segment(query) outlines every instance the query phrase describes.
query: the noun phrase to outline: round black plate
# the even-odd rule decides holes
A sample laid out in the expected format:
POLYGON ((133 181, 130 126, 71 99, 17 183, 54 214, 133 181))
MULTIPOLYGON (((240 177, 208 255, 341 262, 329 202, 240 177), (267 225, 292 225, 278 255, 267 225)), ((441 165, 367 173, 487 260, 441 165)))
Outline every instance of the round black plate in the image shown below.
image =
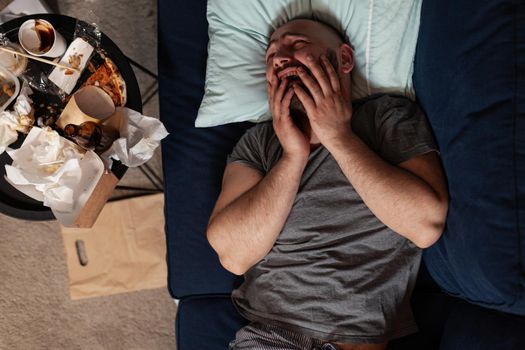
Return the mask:
MULTIPOLYGON (((5 179, 5 164, 11 164, 12 160, 5 152, 0 155, 0 212, 11 216, 28 220, 49 220, 54 218, 50 208, 46 207, 40 202, 36 201, 20 192, 9 184, 5 179)), ((107 52, 107 54, 116 65, 126 83, 127 97, 126 107, 142 113, 142 105, 140 92, 136 78, 127 58, 115 44, 103 33, 101 33, 101 42, 100 47, 107 52)), ((18 29, 22 23, 29 19, 40 18, 48 21, 54 26, 56 30, 62 34, 68 43, 71 43, 75 31, 77 20, 74 18, 57 14, 38 14, 18 18, 0 25, 0 31, 6 35, 12 42, 18 42, 18 29)), ((120 179, 128 168, 118 162, 115 162, 111 170, 120 179)), ((21 136, 20 139, 9 147, 16 148, 20 147, 23 141, 21 136)), ((50 67, 42 67, 46 70, 50 67)))

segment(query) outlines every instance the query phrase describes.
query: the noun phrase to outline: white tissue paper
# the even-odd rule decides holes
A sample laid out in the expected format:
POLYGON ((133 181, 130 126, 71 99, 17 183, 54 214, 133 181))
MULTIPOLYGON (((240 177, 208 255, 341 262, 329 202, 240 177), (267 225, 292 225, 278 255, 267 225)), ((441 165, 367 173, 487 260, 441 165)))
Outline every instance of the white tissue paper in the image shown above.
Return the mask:
POLYGON ((35 200, 42 201, 44 205, 51 208, 56 218, 65 225, 73 222, 76 216, 91 194, 104 171, 104 165, 98 156, 92 151, 85 152, 76 145, 68 140, 59 136, 57 132, 47 128, 43 129, 34 126, 18 150, 9 150, 8 153, 13 160, 12 165, 5 165, 7 179, 13 186, 35 200))
POLYGON ((6 150, 8 146, 17 140, 18 136, 17 131, 27 133, 35 121, 31 114, 32 110, 32 105, 33 101, 28 97, 33 93, 31 89, 25 81, 16 100, 13 111, 4 111, 0 112, 0 155, 6 150))
POLYGON ((17 115, 20 118, 24 116, 28 116, 31 114, 33 101, 28 97, 34 93, 29 86, 24 80, 22 87, 14 105, 14 111, 17 115))
POLYGON ((17 120, 15 115, 10 112, 4 111, 0 113, 0 155, 4 152, 8 146, 17 140, 18 134, 16 130, 17 124, 17 120))
POLYGON ((56 67, 49 76, 49 80, 56 84, 60 88, 68 94, 71 94, 94 49, 87 41, 81 38, 76 38, 69 46, 59 63, 67 67, 71 66, 78 69, 76 70, 67 70, 60 67, 56 67))
POLYGON ((169 134, 163 124, 157 119, 145 116, 134 110, 123 107, 117 107, 117 113, 120 117, 119 128, 120 138, 114 141, 112 145, 106 152, 102 154, 102 157, 107 164, 111 165, 111 158, 120 161, 128 167, 138 167, 151 159, 156 148, 160 145, 160 141, 169 134))

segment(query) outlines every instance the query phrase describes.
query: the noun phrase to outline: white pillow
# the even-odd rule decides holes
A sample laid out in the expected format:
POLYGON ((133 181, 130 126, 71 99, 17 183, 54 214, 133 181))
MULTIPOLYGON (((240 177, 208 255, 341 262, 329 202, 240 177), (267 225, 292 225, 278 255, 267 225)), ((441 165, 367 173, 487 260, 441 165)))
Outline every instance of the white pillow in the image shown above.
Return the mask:
POLYGON ((309 17, 329 23, 346 34, 354 48, 355 66, 352 75, 352 94, 354 99, 381 92, 392 92, 415 98, 412 83, 413 62, 419 26, 421 0, 265 0, 208 0, 207 15, 209 26, 209 40, 205 92, 195 124, 199 128, 244 121, 260 122, 271 119, 267 101, 264 53, 271 33, 281 25, 296 17, 309 17))

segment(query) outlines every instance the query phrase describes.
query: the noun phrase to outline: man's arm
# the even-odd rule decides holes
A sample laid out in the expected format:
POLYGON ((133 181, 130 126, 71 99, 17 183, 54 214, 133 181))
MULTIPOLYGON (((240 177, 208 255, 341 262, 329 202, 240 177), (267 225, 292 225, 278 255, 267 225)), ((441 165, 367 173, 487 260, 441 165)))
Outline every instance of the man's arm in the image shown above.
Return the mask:
POLYGON ((285 78, 280 83, 275 75, 267 85, 270 107, 273 118, 273 127, 283 149, 282 157, 264 178, 255 170, 243 165, 232 163, 228 165, 225 171, 222 190, 209 222, 207 233, 208 240, 219 256, 222 265, 231 272, 240 275, 264 257, 271 249, 289 214, 298 190, 300 180, 308 159, 310 147, 308 141, 299 129, 295 126, 288 110, 293 93, 285 78))
POLYGON ((270 251, 288 216, 295 198, 303 171, 306 163, 299 158, 283 157, 278 162, 264 178, 259 172, 244 165, 236 163, 230 163, 227 167, 224 174, 222 190, 210 219, 207 232, 207 236, 211 245, 218 254, 222 265, 233 274, 241 275, 261 259, 270 251))
POLYGON ((394 231, 406 237, 419 247, 424 248, 428 247, 438 240, 443 230, 448 206, 448 197, 446 185, 437 154, 433 152, 414 157, 396 166, 389 164, 372 151, 356 136, 349 134, 338 141, 330 143, 327 147, 352 185, 375 216, 394 231))
POLYGON ((299 76, 311 94, 310 96, 300 85, 293 85, 294 91, 305 107, 312 129, 322 143, 334 157, 350 182, 372 212, 386 225, 396 232, 404 236, 421 248, 429 247, 441 236, 448 208, 448 196, 443 173, 437 157, 434 152, 413 158, 396 166, 387 163, 366 146, 352 131, 351 126, 352 108, 347 96, 343 96, 340 81, 335 70, 326 57, 322 56, 319 65, 313 58, 309 58, 308 67, 314 76, 310 76, 305 70, 299 70, 299 76))

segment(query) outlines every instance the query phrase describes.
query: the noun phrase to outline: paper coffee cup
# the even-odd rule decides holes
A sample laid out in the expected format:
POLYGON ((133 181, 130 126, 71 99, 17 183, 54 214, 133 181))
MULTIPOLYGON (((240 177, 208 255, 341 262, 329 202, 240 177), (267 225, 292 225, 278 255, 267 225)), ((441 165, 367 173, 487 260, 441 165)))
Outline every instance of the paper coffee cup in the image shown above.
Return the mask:
POLYGON ((48 21, 40 19, 32 19, 24 22, 21 26, 18 33, 19 43, 26 51, 32 55, 37 56, 58 57, 63 55, 66 50, 67 46, 66 40, 64 38, 48 21))
POLYGON ((68 124, 72 124, 79 125, 84 122, 91 121, 100 124, 115 113, 115 106, 110 96, 100 88, 95 86, 86 86, 75 93, 69 101, 55 124, 62 129, 68 124))

